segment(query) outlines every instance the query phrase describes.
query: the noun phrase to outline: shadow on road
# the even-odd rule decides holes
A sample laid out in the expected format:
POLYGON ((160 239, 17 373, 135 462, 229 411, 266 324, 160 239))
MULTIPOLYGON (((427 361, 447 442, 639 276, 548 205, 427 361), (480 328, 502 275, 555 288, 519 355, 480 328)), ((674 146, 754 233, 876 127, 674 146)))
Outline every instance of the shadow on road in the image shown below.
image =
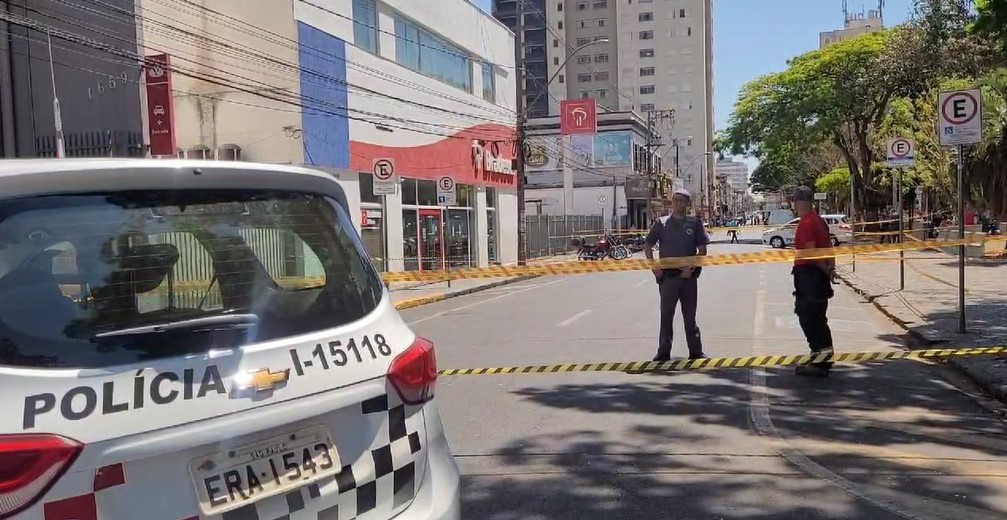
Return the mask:
POLYGON ((466 517, 485 519, 601 519, 900 518, 890 510, 906 507, 925 512, 917 518, 1003 518, 1007 512, 998 483, 1007 480, 1007 443, 1004 426, 952 388, 924 364, 909 361, 838 367, 830 379, 801 379, 786 369, 768 369, 765 384, 775 436, 761 436, 753 429, 752 387, 749 370, 710 371, 701 376, 683 373, 633 376, 640 380, 609 384, 563 384, 514 391, 519 398, 548 408, 586 412, 604 422, 615 414, 641 414, 665 418, 679 427, 629 425, 617 441, 600 428, 558 435, 530 435, 495 452, 505 469, 504 474, 468 472, 464 480, 466 517), (798 452, 873 499, 868 500, 782 459, 782 449, 798 452))

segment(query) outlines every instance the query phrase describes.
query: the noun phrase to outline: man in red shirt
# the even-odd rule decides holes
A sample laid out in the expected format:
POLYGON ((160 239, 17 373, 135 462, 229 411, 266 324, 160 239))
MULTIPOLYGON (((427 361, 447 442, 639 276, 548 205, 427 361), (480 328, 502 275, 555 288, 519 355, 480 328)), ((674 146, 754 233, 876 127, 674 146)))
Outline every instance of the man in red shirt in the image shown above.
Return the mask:
MULTIPOLYGON (((808 259, 796 258, 792 272, 794 280, 795 311, 812 353, 833 353, 832 336, 827 317, 828 301, 833 295, 832 282, 835 272, 835 258, 819 259, 808 259)), ((809 249, 828 248, 832 247, 828 225, 813 209, 813 193, 808 187, 798 187, 794 194, 794 205, 800 219, 795 235, 795 247, 798 251, 809 249)), ((797 366, 797 374, 824 377, 828 375, 832 366, 831 362, 797 366)))

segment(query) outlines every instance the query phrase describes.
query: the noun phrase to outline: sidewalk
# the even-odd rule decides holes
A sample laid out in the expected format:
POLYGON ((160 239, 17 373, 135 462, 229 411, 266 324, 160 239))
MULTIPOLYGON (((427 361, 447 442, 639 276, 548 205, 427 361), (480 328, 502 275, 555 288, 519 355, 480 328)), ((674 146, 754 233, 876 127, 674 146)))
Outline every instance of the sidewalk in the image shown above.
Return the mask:
MULTIPOLYGON (((899 291, 899 266, 897 253, 856 256, 855 273, 850 256, 840 259, 837 268, 840 278, 908 332, 918 344, 956 347, 1007 345, 1007 261, 975 258, 966 262, 966 334, 958 334, 958 257, 940 252, 907 251, 905 273, 905 290, 899 291)), ((1007 401, 1007 356, 953 358, 948 362, 961 370, 999 399, 1007 401)))
MULTIPOLYGON (((419 306, 498 287, 531 279, 537 276, 521 276, 515 277, 465 280, 453 280, 449 282, 415 283, 411 282, 391 283, 389 289, 393 303, 400 310, 419 306)), ((577 260, 575 254, 529 260, 529 264, 536 264, 577 260)))

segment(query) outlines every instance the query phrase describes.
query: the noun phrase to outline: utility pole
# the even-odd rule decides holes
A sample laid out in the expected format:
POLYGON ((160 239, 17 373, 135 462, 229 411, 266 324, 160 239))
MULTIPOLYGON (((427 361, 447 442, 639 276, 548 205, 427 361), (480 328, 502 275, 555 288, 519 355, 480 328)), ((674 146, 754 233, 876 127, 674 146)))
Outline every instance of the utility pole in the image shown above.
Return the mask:
POLYGON ((515 164, 517 200, 518 237, 518 265, 526 265, 527 259, 526 234, 525 182, 525 169, 524 165, 525 151, 525 129, 526 111, 524 105, 524 51, 523 47, 524 31, 524 0, 517 0, 516 5, 515 53, 516 104, 516 159, 515 164))
MULTIPOLYGON (((661 172, 657 168, 657 159, 653 152, 653 148, 662 145, 654 139, 657 134, 657 123, 664 120, 674 120, 675 113, 673 109, 665 109, 663 110, 653 110, 647 112, 647 173, 648 177, 654 184, 655 190, 659 185, 658 181, 661 172)), ((651 222, 656 218, 652 195, 648 200, 648 211, 651 222)), ((677 168, 677 157, 676 159, 676 170, 677 168)))

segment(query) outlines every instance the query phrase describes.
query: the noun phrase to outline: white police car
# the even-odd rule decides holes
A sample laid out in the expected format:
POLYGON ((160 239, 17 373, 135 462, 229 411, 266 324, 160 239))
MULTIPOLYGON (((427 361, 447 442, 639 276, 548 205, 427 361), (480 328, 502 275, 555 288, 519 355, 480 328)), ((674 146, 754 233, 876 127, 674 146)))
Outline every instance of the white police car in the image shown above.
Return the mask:
POLYGON ((0 451, 0 519, 48 520, 145 519, 454 519, 459 517, 459 478, 432 395, 437 375, 433 344, 415 336, 402 321, 365 254, 348 213, 344 192, 330 175, 302 168, 244 163, 143 160, 0 160, 0 451))

